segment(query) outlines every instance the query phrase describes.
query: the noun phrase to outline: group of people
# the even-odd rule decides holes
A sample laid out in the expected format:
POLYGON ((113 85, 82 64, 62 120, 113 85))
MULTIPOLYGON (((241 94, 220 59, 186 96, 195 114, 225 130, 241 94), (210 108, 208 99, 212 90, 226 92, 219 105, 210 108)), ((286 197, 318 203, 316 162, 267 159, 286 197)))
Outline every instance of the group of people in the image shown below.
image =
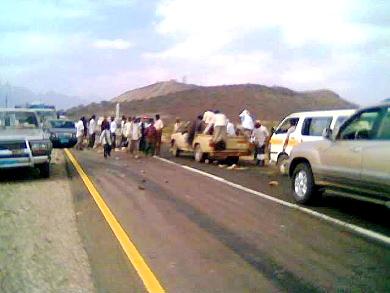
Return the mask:
MULTIPOLYGON (((202 114, 197 116, 197 118, 188 126, 188 143, 192 145, 195 135, 201 133, 212 135, 212 141, 216 149, 217 148, 223 149, 227 138, 232 136, 243 135, 255 145, 255 153, 254 155, 257 165, 261 166, 265 166, 265 153, 266 147, 270 134, 267 128, 258 120, 254 120, 249 111, 245 109, 238 116, 240 123, 237 127, 219 110, 207 110, 202 114)), ((178 131, 181 124, 180 120, 177 118, 174 127, 174 132, 178 131)))
POLYGON ((75 124, 77 141, 75 148, 78 150, 83 150, 83 142, 86 138, 88 140, 87 147, 91 148, 95 147, 97 130, 100 123, 100 134, 98 142, 103 146, 103 152, 104 158, 111 157, 111 149, 120 148, 125 149, 135 157, 138 157, 140 151, 147 155, 159 155, 161 147, 162 133, 164 126, 159 114, 155 114, 155 120, 147 117, 140 118, 123 116, 119 126, 115 118, 116 117, 105 117, 99 124, 96 120, 96 116, 92 115, 88 121, 83 117, 75 124), (120 133, 118 138, 118 133, 120 133))

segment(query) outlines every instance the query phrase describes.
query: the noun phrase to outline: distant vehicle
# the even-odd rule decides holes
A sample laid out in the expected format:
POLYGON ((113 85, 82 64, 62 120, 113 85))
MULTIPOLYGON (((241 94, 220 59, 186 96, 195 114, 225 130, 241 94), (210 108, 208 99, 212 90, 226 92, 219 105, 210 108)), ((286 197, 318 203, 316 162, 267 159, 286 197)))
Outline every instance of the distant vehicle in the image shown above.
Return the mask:
POLYGON ((313 111, 293 113, 284 118, 273 133, 270 139, 269 146, 270 144, 270 163, 278 166, 280 173, 285 174, 286 172, 286 163, 293 148, 303 142, 323 140, 323 133, 325 129, 329 128, 333 130, 338 128, 349 117, 357 111, 355 110, 330 110, 328 111, 313 111), (296 125, 294 130, 290 135, 288 143, 285 149, 283 149, 287 134, 291 124, 296 125))
POLYGON ((57 119, 57 114, 55 109, 47 108, 33 108, 32 110, 36 112, 39 119, 40 125, 42 126, 46 121, 51 120, 57 119))
POLYGON ((188 142, 188 134, 185 133, 178 132, 171 135, 171 150, 173 155, 177 157, 181 152, 194 153, 194 159, 199 162, 203 162, 207 159, 211 158, 212 159, 227 160, 231 164, 237 164, 240 156, 244 156, 251 155, 252 146, 244 136, 228 137, 226 141, 226 148, 223 150, 218 150, 211 144, 212 135, 201 134, 197 134, 191 146, 188 142))
POLYGON ((70 148, 74 146, 77 142, 76 133, 75 123, 70 120, 64 120, 57 119, 53 120, 49 120, 45 122, 43 128, 50 136, 49 136, 54 148, 70 148))
POLYGON ((35 112, 31 110, 21 109, 0 109, 0 169, 16 168, 23 167, 35 167, 39 169, 41 176, 46 178, 50 176, 50 164, 52 145, 48 137, 39 126, 38 118, 35 112))
POLYGON ((325 140, 314 142, 303 143, 292 150, 289 163, 289 173, 292 184, 292 193, 296 201, 300 203, 308 203, 325 189, 332 190, 340 195, 369 201, 390 206, 390 103, 360 110, 344 123, 333 135, 331 129, 326 129, 325 140))

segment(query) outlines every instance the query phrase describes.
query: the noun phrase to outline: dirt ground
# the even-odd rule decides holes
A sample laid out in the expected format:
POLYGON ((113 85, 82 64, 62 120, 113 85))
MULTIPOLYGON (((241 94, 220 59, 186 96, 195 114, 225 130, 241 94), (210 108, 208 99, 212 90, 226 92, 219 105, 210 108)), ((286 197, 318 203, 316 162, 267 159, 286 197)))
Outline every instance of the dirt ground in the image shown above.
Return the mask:
POLYGON ((52 162, 52 175, 50 179, 41 179, 32 170, 18 170, 2 172, 0 177, 0 292, 95 292, 88 259, 77 230, 73 199, 64 165, 64 156, 62 151, 54 151, 52 162))

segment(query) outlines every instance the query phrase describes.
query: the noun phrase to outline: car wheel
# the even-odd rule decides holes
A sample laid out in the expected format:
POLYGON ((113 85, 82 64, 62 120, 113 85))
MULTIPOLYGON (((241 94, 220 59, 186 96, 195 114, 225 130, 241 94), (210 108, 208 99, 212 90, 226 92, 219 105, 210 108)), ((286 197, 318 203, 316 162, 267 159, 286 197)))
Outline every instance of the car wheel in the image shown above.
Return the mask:
POLYGON ((292 186, 292 191, 295 201, 299 203, 304 204, 308 203, 313 200, 314 194, 316 190, 316 187, 314 183, 314 179, 312 171, 308 163, 301 163, 296 166, 293 172, 292 181, 291 180, 292 186))
POLYGON ((195 161, 200 162, 204 162, 206 158, 206 156, 202 151, 200 145, 196 145, 195 149, 195 153, 194 155, 195 161))
POLYGON ((175 141, 173 142, 172 151, 172 155, 175 157, 179 157, 180 153, 180 150, 179 150, 177 145, 175 141))
POLYGON ((233 157, 228 157, 226 160, 226 161, 228 164, 229 165, 238 164, 239 160, 239 156, 231 156, 233 157))
POLYGON ((289 158, 287 154, 281 154, 278 158, 277 163, 277 167, 281 175, 287 175, 287 166, 286 166, 288 159, 289 158))
POLYGON ((50 176, 50 163, 45 163, 43 164, 39 164, 37 167, 39 171, 41 177, 44 178, 49 178, 50 176))

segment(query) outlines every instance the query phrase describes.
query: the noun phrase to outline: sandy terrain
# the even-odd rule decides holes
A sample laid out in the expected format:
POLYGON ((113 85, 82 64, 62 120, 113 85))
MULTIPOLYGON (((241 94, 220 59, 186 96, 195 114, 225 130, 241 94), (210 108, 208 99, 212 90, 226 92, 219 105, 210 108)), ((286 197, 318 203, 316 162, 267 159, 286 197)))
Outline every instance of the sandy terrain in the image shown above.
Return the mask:
POLYGON ((30 170, 18 170, 2 172, 1 176, 0 197, 0 292, 94 292, 95 290, 92 282, 90 268, 87 255, 82 245, 76 226, 76 218, 73 205, 73 199, 64 165, 64 156, 61 150, 53 153, 51 178, 46 180, 40 179, 30 170))

